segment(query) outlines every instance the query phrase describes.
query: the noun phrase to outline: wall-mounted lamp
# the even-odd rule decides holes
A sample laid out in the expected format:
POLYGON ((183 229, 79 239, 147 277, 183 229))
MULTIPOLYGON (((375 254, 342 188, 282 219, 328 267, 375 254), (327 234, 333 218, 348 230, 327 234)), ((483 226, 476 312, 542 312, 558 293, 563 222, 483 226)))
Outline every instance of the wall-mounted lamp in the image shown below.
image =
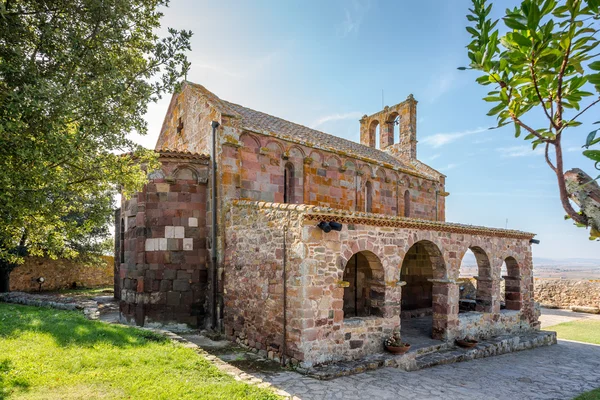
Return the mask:
POLYGON ((39 290, 41 293, 42 286, 45 281, 45 278, 43 277, 38 277, 36 280, 36 281, 39 285, 39 290))
POLYGON ((530 239, 529 243, 532 244, 540 244, 540 240, 534 239, 530 239))
POLYGON ((340 231, 341 231, 343 226, 341 223, 333 222, 328 222, 322 221, 317 224, 317 227, 324 231, 325 233, 329 233, 331 230, 340 231))

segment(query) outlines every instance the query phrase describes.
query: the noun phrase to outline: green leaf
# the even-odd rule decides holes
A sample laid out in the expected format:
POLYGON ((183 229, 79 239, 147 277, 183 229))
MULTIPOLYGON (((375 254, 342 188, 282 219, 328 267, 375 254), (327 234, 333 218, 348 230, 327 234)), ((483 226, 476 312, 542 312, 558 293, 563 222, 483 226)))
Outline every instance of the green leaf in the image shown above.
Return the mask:
POLYGON ((528 39, 524 36, 517 32, 513 32, 512 35, 513 40, 520 46, 523 47, 531 47, 532 43, 530 39, 528 39))
POLYGON ((593 160, 593 161, 600 162, 600 150, 585 150, 584 152, 583 150, 583 155, 593 160))
POLYGON ((594 139, 598 130, 594 130, 589 133, 586 139, 585 145, 583 146, 587 147, 591 146, 594 139))
POLYGON ((483 98, 483 100, 487 102, 497 102, 502 100, 499 97, 495 96, 488 96, 483 98))
POLYGON ((527 26, 517 21, 516 19, 508 17, 504 17, 503 19, 505 23, 506 26, 512 29, 521 30, 528 30, 527 26))
POLYGON ((589 68, 596 71, 600 71, 600 61, 596 61, 589 64, 589 68))
POLYGON ((479 36, 479 33, 472 27, 468 26, 467 28, 466 26, 466 30, 474 36, 477 37, 479 36))
POLYGON ((518 138, 520 136, 521 132, 521 126, 519 124, 515 123, 514 122, 515 132, 515 138, 518 138))
POLYGON ((463 71, 467 69, 466 67, 460 67, 456 68, 459 70, 463 70, 463 71))
POLYGON ((487 114, 488 116, 492 116, 497 114, 505 108, 505 104, 504 103, 500 103, 500 104, 492 108, 487 114))

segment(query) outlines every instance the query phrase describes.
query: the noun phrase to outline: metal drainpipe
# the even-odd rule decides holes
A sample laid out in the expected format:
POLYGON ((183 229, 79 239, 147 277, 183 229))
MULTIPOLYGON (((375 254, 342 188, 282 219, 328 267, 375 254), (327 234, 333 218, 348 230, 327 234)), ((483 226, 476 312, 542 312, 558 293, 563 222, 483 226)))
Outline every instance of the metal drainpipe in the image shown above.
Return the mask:
MULTIPOLYGON (((286 241, 287 231, 287 226, 284 226, 283 231, 283 269, 282 273, 283 287, 283 329, 282 352, 281 365, 284 366, 286 365, 286 355, 287 347, 286 349, 287 329, 287 282, 286 284, 287 276, 287 272, 286 268, 287 260, 286 241)), ((288 215, 289 218, 289 212, 288 215)))
POLYGON ((213 297, 212 318, 212 329, 217 330, 217 319, 218 283, 217 256, 217 206, 216 201, 217 197, 216 170, 217 166, 216 159, 216 130, 220 125, 217 121, 212 121, 212 162, 211 185, 211 204, 212 218, 211 241, 211 257, 213 273, 212 274, 213 297))

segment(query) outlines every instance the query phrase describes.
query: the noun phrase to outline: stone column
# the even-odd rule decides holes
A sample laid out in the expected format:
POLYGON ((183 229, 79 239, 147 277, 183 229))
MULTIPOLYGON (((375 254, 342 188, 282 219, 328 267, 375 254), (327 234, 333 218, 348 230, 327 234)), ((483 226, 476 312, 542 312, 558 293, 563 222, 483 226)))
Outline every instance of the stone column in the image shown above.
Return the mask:
POLYGON ((401 304, 402 286, 406 285, 406 281, 391 281, 386 283, 385 296, 385 300, 383 310, 383 317, 388 318, 397 317, 400 322, 401 304))
POLYGON ((505 283, 505 305, 506 309, 511 310, 521 310, 522 303, 521 286, 521 278, 512 276, 503 276, 505 283))
POLYGON ((432 284, 433 321, 432 338, 440 340, 450 340, 456 335, 456 331, 458 327, 458 310, 459 288, 456 280, 446 279, 429 279, 432 284))
POLYGON ((481 312, 488 313, 492 312, 493 305, 494 281, 492 278, 477 276, 473 278, 475 278, 477 282, 476 301, 476 311, 481 312))

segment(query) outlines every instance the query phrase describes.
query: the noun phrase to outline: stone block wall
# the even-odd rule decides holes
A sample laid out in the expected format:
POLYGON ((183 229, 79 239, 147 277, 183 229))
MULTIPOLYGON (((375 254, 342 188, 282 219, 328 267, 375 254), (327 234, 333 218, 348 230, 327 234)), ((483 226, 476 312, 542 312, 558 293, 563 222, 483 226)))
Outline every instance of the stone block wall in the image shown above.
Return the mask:
MULTIPOLYGON (((354 158, 291 143, 277 138, 245 132, 239 135, 239 145, 231 152, 231 139, 226 139, 221 158, 227 172, 239 175, 232 178, 237 184, 236 198, 283 203, 284 183, 284 171, 287 164, 293 167, 293 193, 290 203, 333 207, 350 211, 367 211, 367 185, 371 186, 371 212, 397 216, 405 216, 405 208, 409 208, 409 217, 436 220, 436 204, 438 212, 437 218, 443 220, 445 198, 438 194, 436 203, 436 190, 444 192, 443 183, 439 183, 423 177, 395 171, 354 158), (405 205, 405 192, 408 192, 409 206, 405 205), (234 166, 238 171, 232 171, 234 166)), ((229 130, 230 134, 235 135, 235 131, 229 130)))
POLYGON ((539 278, 535 280, 535 289, 534 296, 536 301, 542 305, 563 308, 568 308, 572 306, 595 307, 600 307, 600 280, 580 280, 558 279, 549 279, 539 278))
POLYGON ((31 292, 38 291, 40 286, 36 280, 40 277, 44 277, 45 281, 42 286, 43 291, 64 289, 75 287, 89 287, 112 286, 114 273, 114 261, 113 257, 107 256, 103 256, 103 263, 99 265, 86 265, 76 261, 64 259, 53 260, 48 258, 34 257, 27 257, 24 263, 12 271, 10 277, 10 291, 17 291, 31 292))
POLYGON ((287 231, 285 238, 288 255, 286 262, 286 286, 287 304, 286 355, 290 360, 303 361, 303 355, 299 348, 303 324, 310 316, 302 314, 301 307, 304 301, 303 296, 303 284, 308 278, 298 268, 298 260, 292 249, 299 245, 299 215, 295 212, 288 211, 300 206, 282 204, 280 208, 260 208, 232 207, 227 215, 226 250, 223 266, 224 272, 223 292, 224 300, 224 329, 228 339, 236 341, 272 356, 281 357, 283 352, 284 285, 283 281, 284 243, 284 227, 287 231))
POLYGON ((149 175, 151 179, 142 192, 123 202, 121 216, 124 225, 124 236, 122 242, 124 259, 120 264, 120 306, 123 316, 129 321, 134 321, 139 325, 151 323, 181 323, 196 327, 204 322, 209 260, 207 253, 207 184, 208 168, 206 158, 171 158, 162 153, 162 169, 149 175))
MULTIPOLYGON (((520 326, 535 329, 537 321, 532 296, 531 255, 527 234, 509 231, 467 227, 441 223, 437 224, 415 221, 410 224, 405 220, 360 213, 352 213, 303 205, 289 205, 239 201, 233 203, 227 217, 225 275, 225 329, 228 337, 264 351, 276 351, 281 345, 283 307, 282 303, 283 227, 289 224, 287 240, 287 339, 288 356, 307 366, 334 361, 360 358, 382 350, 383 339, 400 325, 401 302, 404 282, 400 281, 403 261, 415 243, 425 243, 428 250, 437 249, 430 279, 433 308, 434 337, 447 341, 463 335, 458 309, 459 292, 457 280, 462 257, 469 247, 476 246, 488 256, 491 279, 499 282, 503 260, 512 256, 518 263, 520 288, 520 310, 516 312, 520 326), (377 302, 382 315, 346 318, 344 314, 344 270, 354 253, 369 254, 369 262, 376 263, 383 271, 382 300, 377 302), (320 221, 336 221, 343 224, 342 231, 326 233, 315 226, 320 221)), ((500 331, 511 326, 513 319, 500 319, 499 285, 494 284, 489 299, 492 305, 489 312, 481 313, 483 320, 474 322, 480 334, 500 331)))

